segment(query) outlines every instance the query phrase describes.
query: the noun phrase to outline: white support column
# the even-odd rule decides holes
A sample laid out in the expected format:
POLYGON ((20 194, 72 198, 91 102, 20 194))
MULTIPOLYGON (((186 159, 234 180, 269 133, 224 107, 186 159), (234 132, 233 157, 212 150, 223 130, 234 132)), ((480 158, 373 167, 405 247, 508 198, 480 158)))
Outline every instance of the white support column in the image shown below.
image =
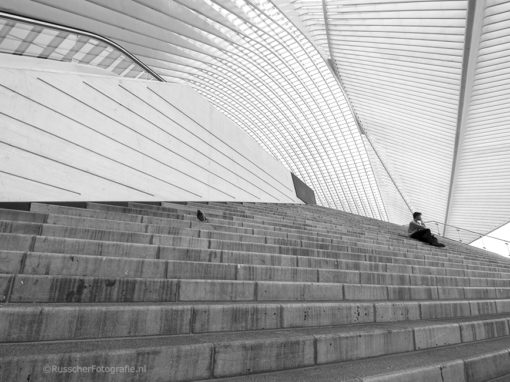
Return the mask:
POLYGON ((453 199, 456 170, 460 151, 465 133, 465 125, 469 111, 469 107, 471 99, 473 84, 475 76, 479 50, 479 46, 482 33, 483 21, 486 5, 486 0, 469 0, 468 7, 468 13, 466 22, 465 43, 462 73, 458 109, 457 126, 451 173, 449 191, 444 224, 443 235, 445 235, 453 199))

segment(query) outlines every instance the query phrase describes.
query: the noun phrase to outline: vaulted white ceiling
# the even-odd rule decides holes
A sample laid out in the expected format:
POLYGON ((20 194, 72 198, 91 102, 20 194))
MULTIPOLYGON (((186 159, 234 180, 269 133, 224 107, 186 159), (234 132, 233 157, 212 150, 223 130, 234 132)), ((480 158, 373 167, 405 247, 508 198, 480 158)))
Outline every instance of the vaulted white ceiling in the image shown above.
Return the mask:
POLYGON ((268 151, 288 167, 315 191, 320 204, 381 219, 388 219, 364 143, 347 102, 337 81, 323 59, 310 42, 274 5, 267 1, 221 0, 132 0, 128 1, 84 0, 70 1, 58 0, 5 0, 0 6, 5 11, 65 24, 88 31, 92 31, 113 40, 135 55, 167 81, 185 82, 191 85, 249 133, 268 151))
MULTIPOLYGON (((121 45, 167 81, 186 82, 198 90, 315 190, 320 204, 368 216, 403 223, 411 210, 421 210, 427 219, 484 233, 510 220, 510 17, 510 1, 486 0, 394 1, 382 0, 103 0, 2 0, 0 10, 95 32, 121 45)), ((467 241, 475 238, 463 232, 462 237, 467 241)), ((446 233, 458 236, 453 228, 446 233)))
MULTIPOLYGON (((331 59, 345 91, 363 127, 396 183, 413 209, 423 211, 429 219, 483 233, 510 221, 510 1, 488 0, 393 1, 389 0, 274 0, 313 42, 325 59, 331 59)), ((462 231, 461 235, 467 242, 478 237, 462 231)), ((458 237, 457 230, 451 227, 445 231, 451 236, 458 237)))

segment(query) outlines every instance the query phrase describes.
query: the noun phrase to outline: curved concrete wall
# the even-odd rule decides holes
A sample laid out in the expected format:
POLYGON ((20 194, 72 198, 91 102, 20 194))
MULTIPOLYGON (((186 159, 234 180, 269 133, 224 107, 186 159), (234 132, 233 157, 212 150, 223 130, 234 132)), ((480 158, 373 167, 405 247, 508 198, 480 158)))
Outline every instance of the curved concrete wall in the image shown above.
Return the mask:
POLYGON ((185 85, 136 80, 129 80, 85 73, 58 72, 59 63, 55 63, 55 71, 38 71, 8 67, 17 59, 11 59, 0 62, 0 201, 105 200, 194 200, 284 202, 300 202, 296 196, 290 172, 280 163, 267 153, 248 135, 222 114, 217 111, 201 96, 185 85))

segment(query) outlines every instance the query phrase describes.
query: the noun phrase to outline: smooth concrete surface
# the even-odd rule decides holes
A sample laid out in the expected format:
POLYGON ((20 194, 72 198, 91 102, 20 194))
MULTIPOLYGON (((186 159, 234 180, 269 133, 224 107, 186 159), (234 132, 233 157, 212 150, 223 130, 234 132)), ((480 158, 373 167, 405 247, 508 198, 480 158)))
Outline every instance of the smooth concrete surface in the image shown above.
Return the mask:
POLYGON ((367 333, 343 333, 336 335, 317 335, 317 364, 346 361, 349 360, 372 357, 380 355, 411 351, 415 350, 413 340, 413 329, 407 329, 377 330, 367 333))
POLYGON ((276 304, 263 304, 251 305, 238 304, 234 305, 198 305, 193 307, 193 320, 191 324, 191 328, 192 332, 197 333, 216 331, 235 331, 244 330, 273 329, 281 327, 282 314, 280 305, 276 304))
POLYGON ((508 374, 510 367, 507 359, 510 355, 508 349, 500 350, 500 348, 508 346, 510 339, 504 338, 499 340, 485 343, 456 345, 439 349, 435 349, 375 358, 369 360, 359 360, 278 372, 253 375, 248 378, 240 377, 225 379, 219 379, 218 382, 278 382, 305 382, 309 381, 328 382, 388 382, 392 381, 407 382, 415 381, 426 382, 482 382, 492 378, 508 374))
POLYGON ((122 306, 112 305, 88 306, 84 305, 75 306, 69 305, 63 306, 59 305, 29 306, 22 307, 18 305, 3 306, 0 310, 0 341, 5 342, 44 341, 135 336, 191 333, 191 318, 192 310, 190 306, 155 305, 149 306, 122 306))
MULTIPOLYGON (((0 378, 49 380, 41 371, 42 365, 88 361, 145 363, 152 369, 136 379, 142 381, 187 381, 229 378, 245 380, 305 381, 483 381, 509 374, 503 361, 508 346, 510 311, 510 262, 453 244, 445 249, 432 248, 400 236, 400 229, 380 222, 310 206, 233 203, 166 203, 162 206, 131 202, 114 205, 87 203, 75 207, 32 203, 31 212, 0 209, 0 368, 0 378), (196 209, 204 211, 210 220, 206 223, 196 221, 196 209), (486 372, 480 359, 487 359, 493 370, 486 372)), ((118 376, 105 377, 94 375, 95 380, 120 381, 118 376)))
POLYGON ((282 327, 289 327, 314 326, 335 325, 353 323, 374 322, 374 308, 372 304, 358 303, 360 304, 340 304, 324 303, 320 304, 316 303, 308 304, 294 304, 284 305, 282 309, 282 327))
POLYGON ((458 324, 453 324, 449 325, 436 325, 425 328, 415 329, 414 333, 415 335, 415 345, 416 349, 422 349, 441 346, 457 344, 461 342, 460 328, 458 324))
MULTIPOLYGON (((442 270, 435 270, 436 273, 445 274, 444 272, 446 271, 442 270)), ((176 223, 183 224, 184 221, 182 220, 174 220, 176 223)), ((136 219, 140 219, 135 216, 132 217, 136 219)), ((440 264, 439 263, 435 263, 438 264, 434 266, 440 266, 440 264)), ((142 217, 139 217, 143 220, 144 219, 143 215, 142 217)), ((115 214, 118 215, 123 215, 121 214, 115 214)), ((431 262, 431 264, 435 264, 433 263, 431 262)), ((320 255, 323 256, 323 254, 320 255)), ((113 207, 116 208, 118 207, 113 207)), ((224 228, 223 226, 222 229, 224 228)), ((100 212, 99 210, 98 212, 100 212)), ((478 261, 477 263, 479 263, 478 261)))
MULTIPOLYGON (((438 326, 435 321, 411 324, 407 323, 396 324, 388 323, 374 328, 370 325, 355 325, 317 329, 270 330, 246 332, 241 339, 235 332, 220 334, 203 334, 172 336, 139 337, 104 340, 101 349, 97 349, 93 340, 76 340, 72 342, 44 342, 24 344, 20 343, 10 346, 9 358, 17 358, 23 355, 28 359, 41 358, 38 349, 44 347, 47 359, 56 353, 77 354, 84 359, 88 359, 92 354, 101 354, 101 351, 112 354, 121 352, 128 355, 132 349, 138 349, 142 354, 146 349, 155 354, 171 352, 175 354, 185 354, 190 347, 198 350, 212 350, 212 363, 215 376, 225 376, 277 370, 373 357, 378 355, 391 354, 413 351, 415 347, 413 338, 419 331, 428 327, 434 328, 438 326)), ((186 363, 191 369, 195 358, 181 359, 175 355, 171 362, 186 363)), ((6 345, 0 345, 0 358, 7 349, 6 345)), ((431 349, 438 346, 430 343, 431 349)), ((441 325, 456 325, 445 323, 441 325)))
POLYGON ((375 303, 375 321, 380 322, 392 321, 411 320, 416 320, 420 318, 420 303, 412 303, 408 302, 404 303, 391 302, 389 303, 375 303))
POLYGON ((213 373, 214 377, 219 377, 231 375, 235 375, 250 374, 262 371, 288 369, 299 367, 304 367, 314 365, 314 338, 310 336, 309 337, 293 339, 293 338, 266 340, 248 343, 248 344, 241 340, 233 343, 215 346, 214 359, 214 369, 213 373))
POLYGON ((14 64, 10 67, 4 63, 0 69, 0 97, 5 101, 0 105, 2 132, 1 149, 4 155, 0 168, 0 180, 4 186, 0 191, 0 199, 4 201, 145 200, 210 200, 302 203, 297 196, 290 171, 263 149, 254 139, 216 109, 203 97, 186 85, 144 80, 134 80, 106 75, 67 72, 69 63, 49 62, 42 66, 20 69, 14 64))
POLYGON ((149 280, 141 278, 134 279, 124 278, 65 277, 60 276, 17 275, 14 280, 9 302, 96 302, 161 302, 178 301, 178 280, 165 280, 157 279, 149 280))
POLYGON ((70 351, 48 355, 44 357, 39 356, 21 357, 12 356, 2 358, 2 368, 0 368, 0 380, 5 381, 28 381, 33 380, 49 382, 54 382, 59 375, 65 375, 69 381, 87 381, 122 382, 128 380, 161 381, 187 381, 210 377, 212 345, 208 344, 194 344, 189 346, 171 347, 152 347, 148 345, 144 347, 131 349, 122 349, 106 352, 99 350, 92 351, 85 353, 70 349, 70 351), (120 372, 116 374, 104 371, 93 373, 92 369, 84 369, 89 371, 72 373, 73 367, 81 366, 85 368, 94 366, 98 367, 123 368, 131 366, 135 367, 135 373, 120 372), (63 371, 66 366, 70 372, 63 373, 43 371, 47 366, 58 367, 63 371))
POLYGON ((497 319, 486 322, 480 322, 466 323, 464 322, 459 324, 462 341, 463 342, 482 340, 501 336, 505 336, 509 334, 508 319, 497 319))

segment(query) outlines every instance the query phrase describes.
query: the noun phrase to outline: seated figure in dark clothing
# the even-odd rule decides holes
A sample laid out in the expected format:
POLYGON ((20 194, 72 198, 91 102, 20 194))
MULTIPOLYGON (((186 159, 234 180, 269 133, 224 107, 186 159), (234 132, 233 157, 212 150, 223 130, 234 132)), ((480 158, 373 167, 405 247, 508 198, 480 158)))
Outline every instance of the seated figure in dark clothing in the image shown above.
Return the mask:
POLYGON ((430 229, 426 228, 426 227, 421 218, 421 213, 416 211, 413 215, 413 221, 411 221, 409 225, 408 232, 410 237, 437 247, 445 247, 445 245, 438 242, 437 238, 431 233, 430 229))

